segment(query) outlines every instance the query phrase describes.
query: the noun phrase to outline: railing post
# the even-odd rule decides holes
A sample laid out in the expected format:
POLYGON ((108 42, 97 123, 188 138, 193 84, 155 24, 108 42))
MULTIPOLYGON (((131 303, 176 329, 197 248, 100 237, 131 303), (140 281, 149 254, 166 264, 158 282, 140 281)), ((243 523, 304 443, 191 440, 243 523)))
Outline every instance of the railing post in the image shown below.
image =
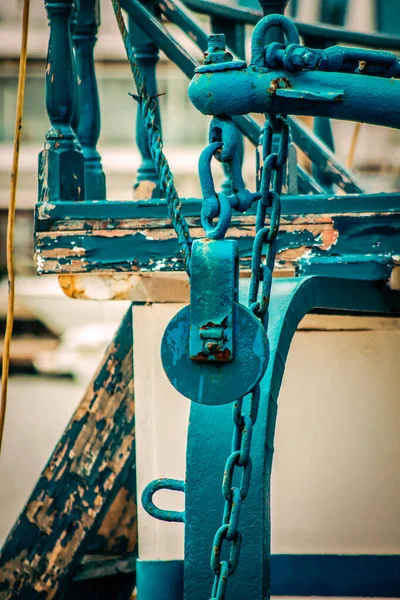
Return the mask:
MULTIPOLYGON (((136 142, 142 157, 142 162, 138 169, 136 182, 133 187, 135 199, 148 199, 160 197, 161 193, 159 183, 159 179, 156 171, 154 162, 149 151, 147 133, 143 121, 141 113, 138 106, 136 122, 136 142)), ((136 23, 132 18, 129 18, 129 32, 131 41, 139 67, 145 79, 147 91, 151 97, 157 94, 156 70, 156 66, 159 59, 159 51, 157 47, 136 23)), ((158 106, 155 115, 157 124, 161 126, 160 112, 158 106)), ((152 9, 151 4, 148 9, 152 9)))
POLYGON ((383 32, 389 34, 398 35, 398 2, 395 0, 375 0, 376 27, 378 31, 383 32))
POLYGON ((344 26, 346 19, 349 2, 349 0, 323 0, 321 4, 320 15, 319 21, 327 23, 337 26, 344 26))
MULTIPOLYGON (((263 15, 266 16, 272 14, 284 14, 287 6, 290 0, 258 0, 263 12, 263 15)), ((283 42, 283 34, 279 28, 274 27, 268 31, 266 39, 266 43, 277 42, 283 42)))
POLYGON ((79 88, 78 81, 77 64, 76 55, 76 51, 74 47, 74 33, 77 23, 78 13, 80 2, 80 0, 74 0, 75 4, 71 17, 70 22, 70 28, 73 50, 73 56, 74 58, 73 63, 75 82, 74 89, 75 93, 74 102, 74 110, 71 122, 71 127, 77 136, 77 129, 79 124, 80 116, 79 88))
MULTIPOLYGON (((320 21, 339 26, 344 26, 345 24, 349 1, 347 0, 323 0, 320 9, 320 21)), ((318 138, 322 140, 333 153, 335 150, 335 146, 331 122, 329 118, 325 117, 315 117, 314 122, 313 129, 318 138)), ((321 170, 317 165, 312 164, 312 173, 314 178, 324 189, 327 193, 331 193, 333 189, 333 185, 332 178, 321 170)), ((304 45, 313 48, 325 48, 330 45, 324 38, 310 37, 304 37, 304 45)))
POLYGON ((51 125, 46 137, 44 149, 39 156, 39 201, 84 200, 84 159, 77 139, 71 125, 75 113, 76 95, 76 76, 71 38, 70 26, 71 18, 74 7, 74 0, 52 0, 45 4, 48 16, 50 28, 50 35, 46 71, 46 107, 51 125))
POLYGON ((97 33, 100 22, 100 13, 99 0, 79 0, 76 24, 73 31, 73 39, 75 47, 78 79, 79 119, 76 131, 81 145, 85 163, 85 200, 100 200, 106 198, 105 176, 102 168, 101 159, 96 147, 100 132, 100 110, 94 60, 94 48, 97 38, 97 33))

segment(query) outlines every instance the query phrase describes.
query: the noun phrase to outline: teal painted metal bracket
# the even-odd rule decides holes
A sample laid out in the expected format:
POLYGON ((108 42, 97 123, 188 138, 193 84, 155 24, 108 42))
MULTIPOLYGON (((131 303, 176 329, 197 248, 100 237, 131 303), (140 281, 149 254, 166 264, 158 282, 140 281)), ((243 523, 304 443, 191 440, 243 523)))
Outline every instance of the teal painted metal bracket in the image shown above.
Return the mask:
MULTIPOLYGON (((400 594, 400 555, 343 555, 321 554, 317 555, 273 554, 271 558, 271 593, 275 596, 289 596, 364 597, 397 598, 400 594)), ((183 561, 146 561, 138 560, 136 564, 138 589, 141 600, 183 600, 183 586, 184 568, 183 561)))
POLYGON ((185 483, 184 481, 167 478, 160 478, 162 479, 157 479, 149 483, 143 491, 141 500, 144 509, 152 517, 163 521, 184 523, 185 519, 185 512, 175 511, 161 509, 154 504, 153 497, 156 492, 160 490, 165 490, 185 492, 185 483))
POLYGON ((170 561, 148 561, 138 559, 136 565, 136 577, 138 596, 141 600, 183 600, 183 561, 176 560, 170 561))
MULTIPOLYGON (((311 276, 289 279, 274 279, 270 309, 269 332, 271 355, 269 366, 261 384, 261 397, 258 421, 254 429, 251 456, 253 464, 252 485, 242 510, 241 529, 243 536, 240 563, 227 591, 227 600, 268 598, 270 591, 270 481, 278 397, 291 341, 301 319, 311 311, 330 311, 334 313, 375 315, 400 316, 400 293, 389 290, 384 283, 328 277, 311 276)), ((225 457, 230 447, 232 420, 230 406, 203 406, 192 402, 188 435, 187 457, 185 551, 185 600, 208 597, 214 578, 209 565, 214 532, 219 525, 224 503, 220 490, 225 457)), ((246 295, 246 283, 242 280, 242 292, 246 295)))

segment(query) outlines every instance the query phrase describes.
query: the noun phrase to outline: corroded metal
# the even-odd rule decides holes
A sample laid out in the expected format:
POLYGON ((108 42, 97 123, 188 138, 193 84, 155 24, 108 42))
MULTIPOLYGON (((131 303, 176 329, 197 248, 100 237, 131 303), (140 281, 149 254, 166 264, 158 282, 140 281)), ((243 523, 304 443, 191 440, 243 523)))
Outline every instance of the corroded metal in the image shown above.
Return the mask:
POLYGON ((135 426, 132 332, 131 312, 129 310, 107 352, 98 371, 51 456, 19 518, 2 547, 0 561, 0 594, 3 600, 41 597, 59 599, 73 576, 77 564, 90 549, 97 551, 118 550, 112 534, 119 529, 119 551, 137 552, 135 478, 128 477, 135 465, 135 426), (125 513, 120 507, 125 504, 125 513))

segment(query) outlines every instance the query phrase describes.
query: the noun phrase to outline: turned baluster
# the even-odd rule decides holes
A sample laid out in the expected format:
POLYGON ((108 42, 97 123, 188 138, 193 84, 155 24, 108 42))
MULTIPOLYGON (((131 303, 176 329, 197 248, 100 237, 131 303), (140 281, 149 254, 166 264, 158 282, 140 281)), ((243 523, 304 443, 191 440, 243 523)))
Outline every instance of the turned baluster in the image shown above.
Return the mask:
MULTIPOLYGON (((138 105, 137 109, 136 128, 136 143, 141 155, 142 161, 137 172, 136 182, 133 187, 133 192, 135 199, 148 199, 160 197, 161 193, 160 191, 159 180, 154 163, 149 150, 147 133, 138 105)), ((147 92, 152 96, 157 95, 156 67, 159 57, 159 50, 150 39, 130 17, 129 22, 129 32, 132 45, 141 72, 145 80, 147 92)), ((160 112, 157 106, 156 115, 156 123, 161 126, 160 112)), ((150 10, 152 6, 146 6, 150 10)))
POLYGON ((74 4, 74 0, 53 0, 45 3, 50 27, 50 35, 46 71, 46 107, 51 125, 46 135, 44 149, 39 156, 39 201, 84 200, 84 158, 75 134, 71 125, 75 113, 76 95, 76 77, 70 29, 74 4))
POLYGON ((79 7, 76 24, 73 31, 73 39, 75 47, 78 82, 79 114, 79 121, 76 132, 81 145, 85 163, 85 198, 89 200, 106 199, 106 188, 105 175, 102 168, 101 157, 96 147, 100 133, 101 120, 98 90, 95 71, 94 54, 94 49, 97 39, 97 33, 100 22, 100 13, 99 0, 79 0, 79 7))

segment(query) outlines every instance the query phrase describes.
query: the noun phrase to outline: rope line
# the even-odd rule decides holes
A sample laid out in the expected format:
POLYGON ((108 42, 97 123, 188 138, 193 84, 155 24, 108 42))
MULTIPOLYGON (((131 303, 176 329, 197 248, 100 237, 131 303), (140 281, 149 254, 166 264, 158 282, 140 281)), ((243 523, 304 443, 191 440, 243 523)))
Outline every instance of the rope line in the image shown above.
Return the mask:
POLYGON ((347 161, 347 167, 351 169, 353 168, 357 143, 358 141, 361 128, 361 123, 357 122, 359 123, 355 123, 355 127, 354 128, 352 137, 351 144, 347 161))
POLYGON ((164 154, 161 130, 155 121, 156 100, 147 93, 144 79, 141 73, 132 48, 129 36, 121 10, 119 0, 111 0, 114 12, 138 93, 138 101, 147 132, 149 149, 155 164, 156 171, 160 181, 160 188, 164 192, 171 220, 177 235, 183 257, 184 267, 190 276, 190 258, 192 241, 187 223, 181 212, 182 205, 174 184, 174 178, 167 160, 164 154))
POLYGON ((25 89, 29 19, 30 0, 24 0, 22 22, 22 32, 18 87, 14 138, 13 155, 7 228, 6 252, 7 260, 8 290, 8 297, 6 323, 2 364, 2 370, 0 416, 0 456, 2 445, 6 413, 11 340, 14 322, 15 284, 14 251, 14 238, 16 203, 20 146, 25 89))

